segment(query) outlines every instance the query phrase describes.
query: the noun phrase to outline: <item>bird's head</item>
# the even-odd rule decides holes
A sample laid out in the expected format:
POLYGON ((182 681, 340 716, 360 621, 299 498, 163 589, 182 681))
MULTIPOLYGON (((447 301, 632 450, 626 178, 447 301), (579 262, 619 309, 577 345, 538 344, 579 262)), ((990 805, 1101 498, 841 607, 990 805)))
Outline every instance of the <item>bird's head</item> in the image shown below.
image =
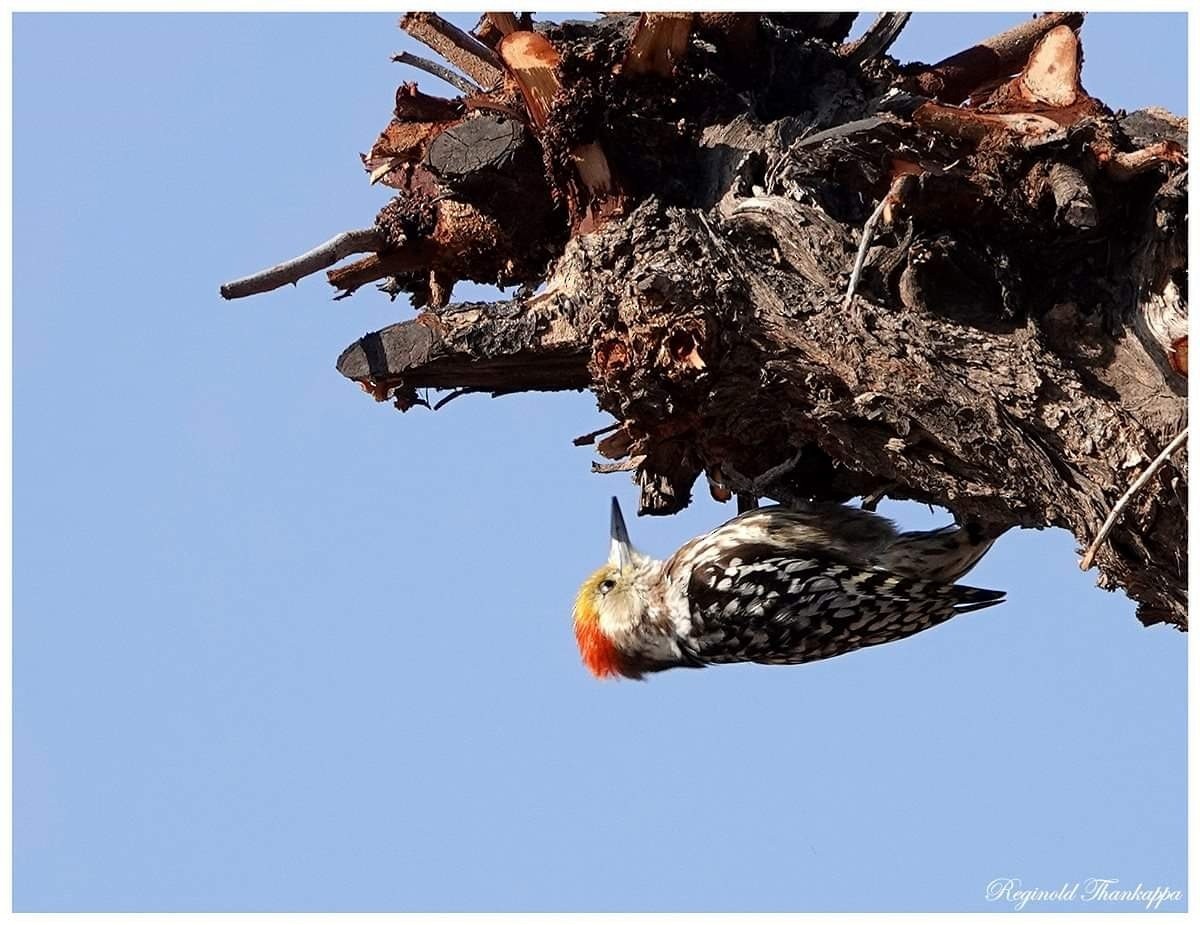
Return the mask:
POLYGON ((607 564, 592 574, 581 586, 574 606, 574 628, 583 661, 595 676, 604 677, 617 675, 636 676, 623 646, 638 629, 646 613, 648 605, 646 577, 655 562, 633 549, 617 499, 612 500, 610 557, 607 564))

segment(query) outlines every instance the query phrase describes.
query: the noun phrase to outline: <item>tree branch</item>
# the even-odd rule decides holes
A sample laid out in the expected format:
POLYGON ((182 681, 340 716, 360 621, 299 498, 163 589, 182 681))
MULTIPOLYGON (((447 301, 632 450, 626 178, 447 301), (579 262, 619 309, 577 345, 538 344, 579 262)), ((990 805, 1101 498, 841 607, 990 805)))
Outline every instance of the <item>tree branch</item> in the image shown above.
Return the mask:
POLYGON ((230 300, 273 290, 329 267, 353 253, 376 252, 385 248, 385 242, 374 228, 346 231, 313 249, 299 256, 247 277, 224 284, 220 287, 220 293, 223 298, 230 300))
POLYGON ((466 74, 484 89, 492 89, 502 82, 504 74, 500 60, 493 51, 456 26, 434 13, 426 12, 409 12, 399 21, 401 29, 436 52, 443 58, 466 74))
POLYGON ((392 57, 393 62, 405 64, 430 74, 444 81, 467 95, 479 94, 483 92, 480 87, 448 68, 435 62, 407 52, 402 52, 392 57))
POLYGON ((915 76, 913 82, 918 92, 947 103, 958 103, 965 99, 974 89, 991 80, 1011 74, 1021 69, 1035 46, 1047 32, 1063 24, 1077 30, 1082 25, 1084 17, 1083 12, 1045 13, 1014 28, 986 39, 976 45, 947 58, 915 76))
POLYGON ((1036 139, 1050 137, 1060 129, 1059 124, 1052 119, 1036 113, 986 113, 955 106, 944 105, 934 102, 924 102, 913 112, 913 121, 922 126, 967 141, 978 142, 996 133, 1006 133, 1025 139, 1036 139))
POLYGON ((421 247, 422 241, 415 245, 382 253, 375 253, 345 266, 330 270, 327 274, 328 282, 345 296, 366 284, 395 275, 427 269, 429 247, 421 247))
POLYGON ((589 382, 586 346, 566 333, 565 320, 553 310, 542 311, 520 302, 502 303, 460 303, 435 315, 429 313, 364 336, 346 349, 338 359, 337 368, 346 377, 362 383, 372 392, 400 389, 406 391, 420 388, 459 389, 467 388, 484 391, 548 391, 585 388, 589 382))
POLYGON ((1152 144, 1134 152, 1102 152, 1099 159, 1107 174, 1116 181, 1126 181, 1139 174, 1163 164, 1186 165, 1187 159, 1181 146, 1174 141, 1166 140, 1152 144))

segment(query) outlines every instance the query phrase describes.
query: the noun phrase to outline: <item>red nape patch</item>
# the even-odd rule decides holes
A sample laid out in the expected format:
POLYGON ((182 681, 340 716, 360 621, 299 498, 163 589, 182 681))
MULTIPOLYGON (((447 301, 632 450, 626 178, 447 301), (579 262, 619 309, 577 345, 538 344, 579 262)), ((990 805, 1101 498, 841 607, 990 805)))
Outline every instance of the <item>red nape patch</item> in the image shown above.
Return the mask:
POLYGON ((615 646, 601 631, 595 621, 575 621, 575 633, 583 661, 590 671, 598 678, 617 676, 621 674, 619 653, 615 646))

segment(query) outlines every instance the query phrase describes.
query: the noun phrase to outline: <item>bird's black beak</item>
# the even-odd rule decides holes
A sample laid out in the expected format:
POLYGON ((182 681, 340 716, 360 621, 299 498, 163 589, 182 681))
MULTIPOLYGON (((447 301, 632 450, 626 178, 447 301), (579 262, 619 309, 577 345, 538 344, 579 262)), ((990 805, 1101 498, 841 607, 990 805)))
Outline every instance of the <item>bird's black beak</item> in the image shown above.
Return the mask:
POLYGON ((625 523, 617 498, 613 496, 612 500, 610 534, 611 539, 609 564, 623 570, 633 562, 633 550, 625 523))

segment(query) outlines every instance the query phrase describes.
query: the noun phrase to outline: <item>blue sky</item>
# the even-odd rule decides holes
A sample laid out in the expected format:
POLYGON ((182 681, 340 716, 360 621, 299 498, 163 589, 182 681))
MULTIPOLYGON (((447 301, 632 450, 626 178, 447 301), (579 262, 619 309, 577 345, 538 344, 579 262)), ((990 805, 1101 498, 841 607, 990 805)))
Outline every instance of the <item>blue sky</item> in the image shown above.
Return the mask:
MULTIPOLYGON (((606 554, 608 496, 636 497, 626 476, 596 476, 570 438, 607 423, 588 394, 461 398, 437 414, 374 404, 333 370, 338 351, 361 334, 413 314, 369 289, 336 304, 321 279, 247 301, 222 303, 217 285, 368 222, 387 194, 368 185, 357 160, 386 122, 396 84, 415 76, 387 59, 409 45, 390 14, 351 15, 17 15, 14 27, 14 902, 16 910, 946 910, 995 908, 983 891, 998 876, 1049 889, 1093 877, 1183 889, 1186 870, 1186 637, 1140 626, 1126 597, 1097 590, 1063 531, 1008 534, 972 575, 972 583, 1010 590, 1009 603, 891 645, 797 668, 733 667, 663 674, 645 683, 597 683, 579 664, 568 613, 577 584, 606 554)), ((1116 108, 1158 104, 1185 113, 1186 33, 1183 15, 1092 15, 1084 29, 1086 87, 1116 108)), ((1017 14, 916 14, 893 51, 903 59, 935 60, 1022 18, 1017 14)), ((702 497, 679 517, 630 523, 636 543, 660 555, 734 513, 702 497)), ((922 507, 883 506, 905 527, 947 522, 922 507)))

